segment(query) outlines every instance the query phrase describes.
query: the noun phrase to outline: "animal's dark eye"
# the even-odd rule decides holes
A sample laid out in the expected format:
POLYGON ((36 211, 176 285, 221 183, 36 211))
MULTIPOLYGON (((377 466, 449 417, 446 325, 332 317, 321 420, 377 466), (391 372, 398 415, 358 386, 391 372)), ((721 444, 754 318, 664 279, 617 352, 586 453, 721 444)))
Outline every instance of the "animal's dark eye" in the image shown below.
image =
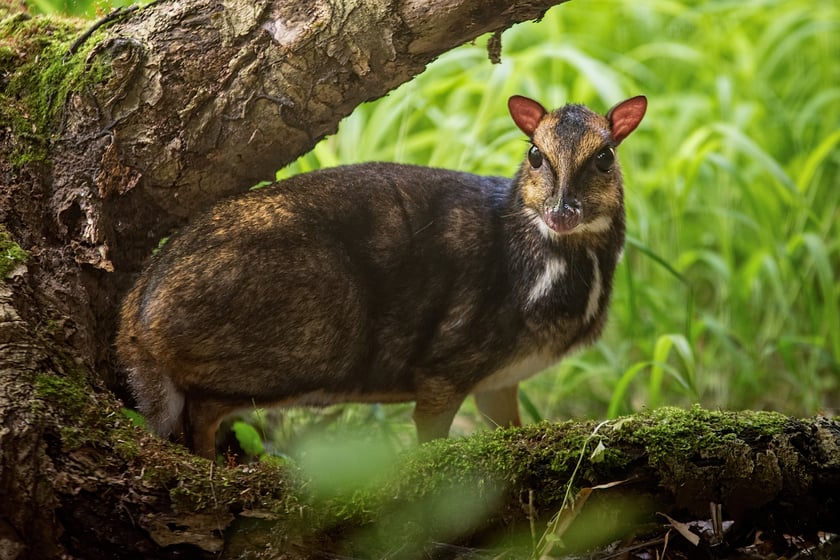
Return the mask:
POLYGON ((535 169, 539 168, 543 162, 543 157, 540 151, 536 146, 532 145, 528 153, 528 159, 531 166, 535 169))
POLYGON ((595 165, 600 171, 605 172, 609 171, 613 164, 615 160, 615 154, 613 149, 608 147, 603 149, 595 155, 595 165))

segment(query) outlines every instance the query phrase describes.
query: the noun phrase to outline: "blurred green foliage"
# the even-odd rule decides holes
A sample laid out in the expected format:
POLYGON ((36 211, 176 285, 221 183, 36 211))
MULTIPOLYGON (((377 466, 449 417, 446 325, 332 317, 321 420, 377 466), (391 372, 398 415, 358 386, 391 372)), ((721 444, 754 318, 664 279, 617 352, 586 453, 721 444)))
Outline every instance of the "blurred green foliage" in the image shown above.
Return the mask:
MULTIPOLYGON (((369 160, 408 162, 511 177, 528 146, 506 113, 507 96, 518 93, 534 97, 550 108, 574 101, 604 111, 623 98, 642 93, 649 97, 649 111, 639 129, 620 147, 625 177, 629 241, 617 275, 609 325, 601 341, 524 384, 523 395, 529 418, 602 418, 666 404, 775 410, 799 416, 840 409, 840 116, 840 4, 761 0, 736 1, 576 0, 550 10, 541 22, 517 25, 503 34, 502 64, 489 63, 484 38, 443 55, 422 74, 380 100, 363 105, 342 122, 339 133, 323 141, 309 154, 277 174, 280 178, 320 167, 369 160)), ((277 438, 296 437, 289 419, 308 424, 316 414, 337 426, 410 434, 410 407, 347 407, 340 413, 291 412, 277 438)), ((470 402, 456 421, 454 432, 470 431, 481 423, 470 402)), ((65 3, 58 8, 90 15, 119 4, 65 3)), ((45 11, 56 2, 32 2, 45 11)))
POLYGON ((151 0, 139 2, 132 0, 24 0, 31 11, 35 13, 44 13, 49 14, 53 13, 90 18, 101 17, 116 9, 137 4, 148 4, 151 0))

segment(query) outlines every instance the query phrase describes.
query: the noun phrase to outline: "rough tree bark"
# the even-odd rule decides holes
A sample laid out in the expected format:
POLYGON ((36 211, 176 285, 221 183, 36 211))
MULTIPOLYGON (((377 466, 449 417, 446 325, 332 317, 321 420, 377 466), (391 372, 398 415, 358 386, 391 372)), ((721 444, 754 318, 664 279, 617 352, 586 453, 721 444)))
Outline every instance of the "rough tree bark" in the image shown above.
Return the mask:
MULTIPOLYGON (((383 505, 384 494, 372 493, 354 512, 304 498, 299 474, 289 467, 217 468, 138 431, 122 416, 112 390, 121 391, 111 351, 118 300, 159 238, 220 197, 245 190, 312 147, 360 103, 380 96, 418 73, 439 54, 484 33, 540 17, 556 0, 351 1, 205 0, 158 2, 147 8, 125 12, 85 37, 90 22, 29 17, 17 1, 1 0, 0 9, 0 301, 0 557, 155 558, 224 550, 225 557, 307 557, 308 541, 326 548, 343 529, 372 526, 370 510, 383 505)), ((493 509, 481 526, 519 523, 558 505, 561 487, 575 461, 558 460, 556 448, 581 438, 570 426, 478 437, 477 443, 445 442, 418 455, 405 468, 446 473, 496 488, 493 509), (445 448, 440 456, 477 467, 495 464, 489 471, 444 468, 432 451, 445 448), (498 456, 526 465, 526 469, 499 469, 498 456), (521 497, 538 487, 535 501, 521 497), (562 439, 567 430, 578 439, 562 439)), ((804 424, 777 418, 759 428, 707 417, 708 434, 733 434, 744 466, 771 474, 774 486, 746 508, 747 513, 795 495, 838 490, 838 426, 826 421, 804 424)), ((578 485, 644 471, 649 479, 655 455, 649 444, 615 441, 608 448, 623 457, 609 469, 591 468, 578 485)), ((407 476, 402 482, 383 482, 392 510, 437 487, 407 476)), ((666 483, 649 485, 662 507, 692 508, 679 500, 681 482, 698 473, 683 469, 666 483)), ((731 492, 711 478, 691 500, 725 500, 744 495, 745 481, 731 492)), ((836 524, 838 519, 820 505, 813 523, 836 524)))

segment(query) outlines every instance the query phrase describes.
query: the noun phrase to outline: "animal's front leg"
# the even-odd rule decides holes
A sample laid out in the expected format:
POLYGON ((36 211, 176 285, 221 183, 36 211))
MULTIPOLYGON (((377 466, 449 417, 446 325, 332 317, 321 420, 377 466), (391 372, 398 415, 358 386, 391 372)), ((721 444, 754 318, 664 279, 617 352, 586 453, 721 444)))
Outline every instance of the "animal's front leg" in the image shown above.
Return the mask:
POLYGON ((518 384, 493 390, 477 391, 474 394, 475 401, 478 408, 488 422, 494 427, 521 426, 518 404, 518 384))

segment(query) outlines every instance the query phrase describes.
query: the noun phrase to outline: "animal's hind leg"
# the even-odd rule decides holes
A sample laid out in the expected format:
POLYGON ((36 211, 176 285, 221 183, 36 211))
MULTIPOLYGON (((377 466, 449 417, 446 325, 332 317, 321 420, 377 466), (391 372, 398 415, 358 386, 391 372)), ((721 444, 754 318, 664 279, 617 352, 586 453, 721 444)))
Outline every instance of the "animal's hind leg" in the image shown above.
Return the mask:
POLYGON ((521 422, 518 407, 518 384, 513 386, 505 387, 498 389, 483 391, 478 391, 474 393, 476 404, 479 410, 490 424, 495 427, 521 426, 521 422))
POLYGON ((206 400, 187 397, 186 408, 186 424, 185 429, 186 443, 193 453, 211 460, 215 460, 215 436, 222 419, 227 414, 234 410, 230 405, 210 399, 206 400))

